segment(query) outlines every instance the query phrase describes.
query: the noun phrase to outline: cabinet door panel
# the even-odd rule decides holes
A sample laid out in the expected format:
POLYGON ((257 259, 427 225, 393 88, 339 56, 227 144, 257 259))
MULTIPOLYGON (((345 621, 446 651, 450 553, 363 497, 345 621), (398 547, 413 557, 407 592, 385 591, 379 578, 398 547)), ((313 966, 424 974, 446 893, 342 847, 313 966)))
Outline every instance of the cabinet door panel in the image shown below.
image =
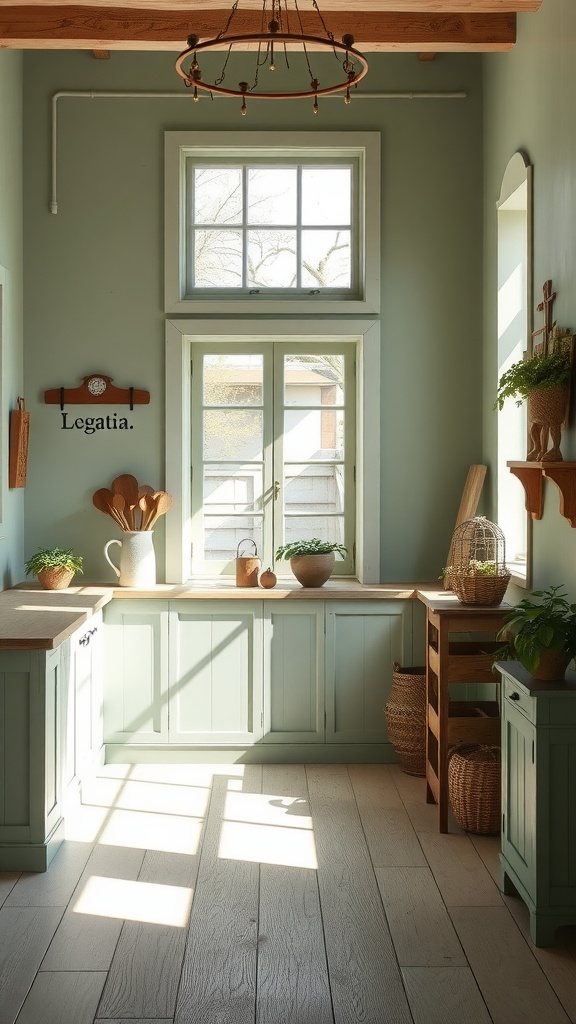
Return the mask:
POLYGON ((168 741, 167 679, 168 603, 157 601, 131 601, 123 599, 109 604, 105 610, 105 628, 106 632, 105 661, 104 726, 105 739, 109 742, 159 743, 168 741))
POLYGON ((264 605, 264 738, 266 742, 322 742, 324 735, 324 602, 299 602, 281 609, 273 603, 264 605))
POLYGON ((0 761, 5 769, 0 774, 0 842, 29 838, 30 806, 30 657, 27 652, 0 652, 0 761))
POLYGON ((410 665, 412 654, 412 610, 410 602, 384 602, 378 603, 353 602, 329 605, 327 609, 326 640, 326 738, 328 742, 365 742, 380 743, 388 741, 383 710, 391 685, 392 666, 394 661, 410 665))
POLYGON ((535 728, 521 713, 511 708, 504 701, 502 726, 505 757, 503 784, 503 824, 502 851, 522 882, 531 885, 535 859, 536 828, 535 815, 535 728))
POLYGON ((172 602, 170 626, 170 743, 251 743, 261 735, 261 602, 254 602, 240 608, 238 602, 205 602, 195 601, 184 607, 182 602, 172 602))

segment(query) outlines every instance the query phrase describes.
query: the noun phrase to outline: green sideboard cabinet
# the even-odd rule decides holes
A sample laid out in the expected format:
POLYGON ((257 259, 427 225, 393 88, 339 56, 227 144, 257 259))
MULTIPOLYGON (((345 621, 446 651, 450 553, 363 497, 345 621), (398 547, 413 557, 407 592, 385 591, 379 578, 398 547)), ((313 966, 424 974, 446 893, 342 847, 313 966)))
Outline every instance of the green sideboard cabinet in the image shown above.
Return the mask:
POLYGON ((533 679, 518 662, 500 662, 497 666, 502 678, 502 789, 501 888, 504 893, 517 892, 529 909, 531 938, 536 946, 554 945, 556 929, 565 924, 576 925, 576 734, 576 673, 568 672, 564 681, 546 683, 533 679))
POLYGON ((102 700, 101 651, 102 635, 101 618, 99 612, 55 649, 0 650, 0 763, 3 767, 0 777, 0 870, 45 871, 63 837, 63 818, 67 802, 77 798, 82 777, 103 756, 101 712, 102 700))
POLYGON ((413 651, 413 602, 404 600, 362 601, 299 599, 265 599, 198 598, 164 601, 124 598, 112 601, 105 609, 105 663, 104 732, 107 760, 185 758, 187 752, 243 750, 245 758, 262 763, 290 760, 297 761, 394 760, 394 754, 388 740, 383 710, 390 688, 393 661, 411 662, 413 651))

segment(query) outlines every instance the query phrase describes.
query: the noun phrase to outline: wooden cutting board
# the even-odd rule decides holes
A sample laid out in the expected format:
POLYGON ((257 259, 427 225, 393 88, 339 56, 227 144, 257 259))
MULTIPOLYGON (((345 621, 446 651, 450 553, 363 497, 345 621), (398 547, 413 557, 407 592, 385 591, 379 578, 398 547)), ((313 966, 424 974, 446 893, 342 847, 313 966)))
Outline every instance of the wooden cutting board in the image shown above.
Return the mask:
MULTIPOLYGON (((469 468, 463 491, 462 496, 455 523, 454 529, 462 523, 475 516, 483 485, 487 470, 486 465, 471 465, 469 468)), ((452 545, 451 543, 446 564, 447 566, 451 564, 452 556, 452 545)), ((445 576, 444 581, 444 589, 448 589, 447 580, 445 576)))

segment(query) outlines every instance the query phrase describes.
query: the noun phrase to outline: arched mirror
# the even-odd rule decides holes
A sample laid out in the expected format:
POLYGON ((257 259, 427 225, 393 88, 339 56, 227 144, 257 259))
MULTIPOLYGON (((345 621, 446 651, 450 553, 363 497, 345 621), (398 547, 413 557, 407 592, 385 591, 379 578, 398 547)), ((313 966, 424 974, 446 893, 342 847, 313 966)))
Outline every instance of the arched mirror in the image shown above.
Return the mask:
MULTIPOLYGON (((530 355, 533 323, 532 310, 532 168, 525 154, 517 151, 511 158, 504 173, 500 195, 497 203, 498 249, 498 378, 528 351, 530 355)), ((531 520, 526 511, 524 490, 507 467, 507 461, 525 461, 527 437, 526 402, 518 406, 509 398, 498 413, 498 440, 497 521, 504 533, 506 542, 506 560, 516 584, 529 588, 531 572, 531 520)))

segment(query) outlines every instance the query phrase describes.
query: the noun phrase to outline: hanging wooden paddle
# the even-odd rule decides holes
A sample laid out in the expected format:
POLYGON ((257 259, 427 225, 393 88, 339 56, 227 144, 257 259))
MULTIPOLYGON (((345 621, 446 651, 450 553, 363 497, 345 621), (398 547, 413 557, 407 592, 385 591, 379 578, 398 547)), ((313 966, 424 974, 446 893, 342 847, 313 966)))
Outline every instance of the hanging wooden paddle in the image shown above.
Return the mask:
POLYGON ((9 463, 9 488, 15 488, 25 487, 26 484, 30 413, 24 410, 24 398, 18 397, 18 409, 12 410, 10 418, 9 463))

